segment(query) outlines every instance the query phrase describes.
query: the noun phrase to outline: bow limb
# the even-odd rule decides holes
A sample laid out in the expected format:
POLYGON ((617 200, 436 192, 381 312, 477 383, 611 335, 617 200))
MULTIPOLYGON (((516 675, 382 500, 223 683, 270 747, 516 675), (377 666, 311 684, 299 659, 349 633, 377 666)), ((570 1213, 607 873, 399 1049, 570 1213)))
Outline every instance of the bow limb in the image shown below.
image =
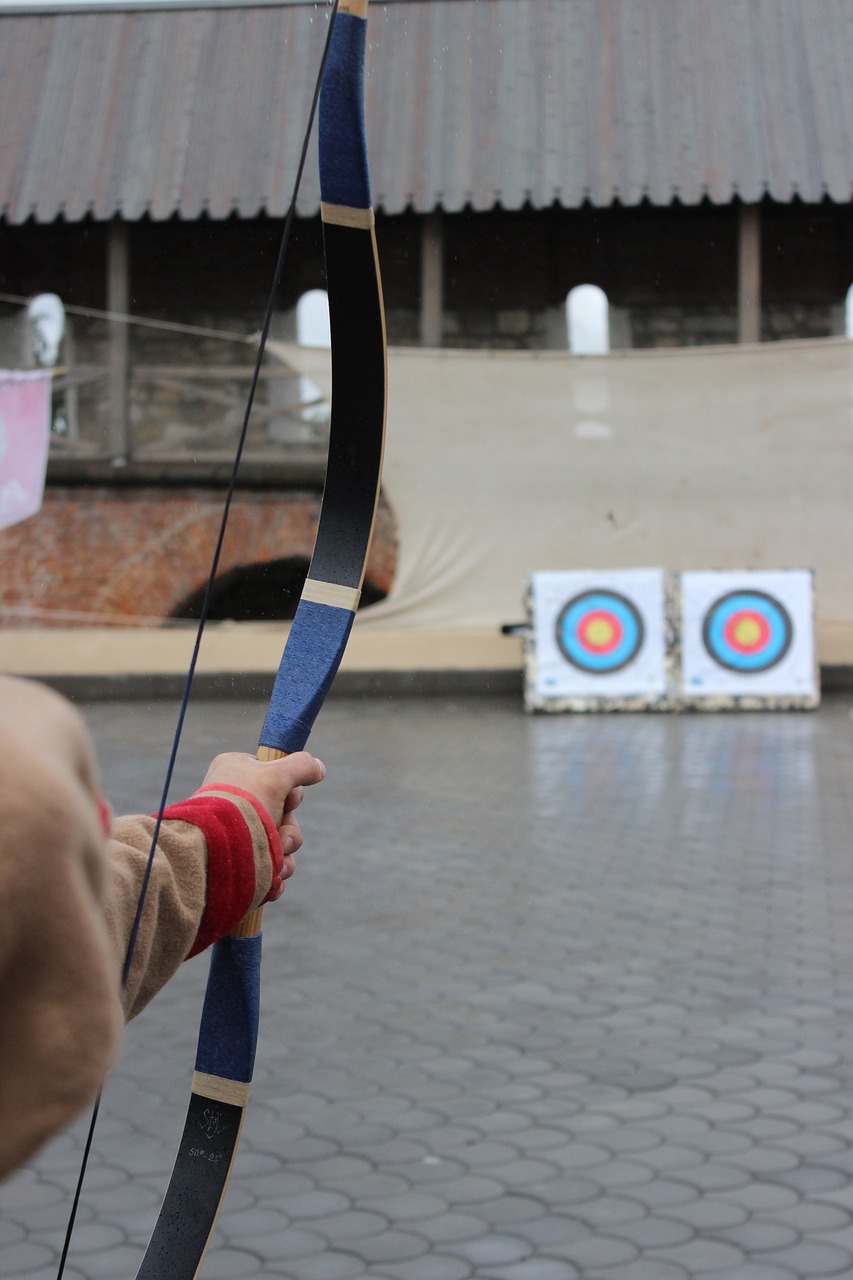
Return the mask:
MULTIPOLYGON (((321 203, 332 340, 332 405, 329 452, 323 499, 311 565, 283 655, 260 737, 258 758, 271 759, 303 748, 339 666, 358 606, 379 495, 387 397, 386 350, 384 314, 368 174, 364 122, 364 65, 368 0, 339 0, 320 97, 319 140, 321 203)), ((228 937, 215 944, 202 1016, 192 1093, 180 1147, 166 1196, 137 1280, 193 1280, 198 1275, 225 1192, 249 1095, 258 1032, 261 912, 258 908, 228 937)))

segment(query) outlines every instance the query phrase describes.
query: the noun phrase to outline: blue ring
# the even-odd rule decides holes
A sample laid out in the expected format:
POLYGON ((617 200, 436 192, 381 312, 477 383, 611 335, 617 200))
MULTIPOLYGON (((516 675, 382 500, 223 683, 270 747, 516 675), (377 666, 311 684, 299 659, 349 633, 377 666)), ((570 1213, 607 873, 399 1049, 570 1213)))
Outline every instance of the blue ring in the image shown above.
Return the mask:
POLYGON ((589 674, 606 675, 622 669, 631 663, 640 651, 645 637, 645 630, 641 615, 634 604, 618 592, 598 589, 582 593, 569 600, 559 614, 555 626, 555 638, 561 653, 571 665, 589 674), (619 643, 610 653, 598 654, 588 651, 579 637, 578 630, 584 618, 590 613, 599 610, 609 612, 617 618, 623 627, 623 634, 619 643))
POLYGON ((741 674, 754 674, 768 670, 780 663, 790 648, 793 638, 793 624, 790 616, 779 600, 763 592, 741 590, 728 593, 717 600, 706 612, 702 630, 703 643, 710 657, 723 668, 741 674), (761 650, 751 654, 740 653, 729 644, 725 637, 725 627, 733 615, 743 609, 760 614, 768 624, 770 631, 769 639, 761 650))

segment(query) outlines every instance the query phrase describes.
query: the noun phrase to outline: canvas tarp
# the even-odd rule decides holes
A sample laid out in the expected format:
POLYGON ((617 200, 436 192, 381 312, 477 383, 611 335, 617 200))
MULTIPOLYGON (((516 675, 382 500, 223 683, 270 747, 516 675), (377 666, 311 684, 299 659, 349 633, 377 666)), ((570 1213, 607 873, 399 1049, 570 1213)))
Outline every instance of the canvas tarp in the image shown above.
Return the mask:
MULTIPOLYGON (((428 631, 490 629, 524 619, 525 578, 531 570, 657 566, 668 569, 805 567, 817 571, 818 617, 829 626, 853 624, 853 560, 850 549, 853 500, 853 341, 831 339, 750 346, 628 352, 576 358, 566 353, 392 349, 384 489, 399 522, 399 567, 390 598, 360 615, 358 627, 428 631)), ((328 391, 328 353, 276 343, 276 352, 328 391)))

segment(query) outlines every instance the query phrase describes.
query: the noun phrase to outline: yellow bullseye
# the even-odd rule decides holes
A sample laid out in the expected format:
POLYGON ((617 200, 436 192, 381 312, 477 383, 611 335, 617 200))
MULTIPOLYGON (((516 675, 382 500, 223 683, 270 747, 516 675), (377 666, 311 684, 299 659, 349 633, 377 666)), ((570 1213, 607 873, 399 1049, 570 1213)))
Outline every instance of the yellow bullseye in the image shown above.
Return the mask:
POLYGON ((746 616, 737 620, 734 630, 734 638, 738 644, 745 649, 750 649, 756 647, 762 638, 762 629, 758 621, 753 617, 746 616))
POLYGON ((586 631, 586 638, 589 645, 594 648, 604 648, 610 645, 614 639, 615 629, 612 622, 605 618, 599 617, 591 620, 586 631))

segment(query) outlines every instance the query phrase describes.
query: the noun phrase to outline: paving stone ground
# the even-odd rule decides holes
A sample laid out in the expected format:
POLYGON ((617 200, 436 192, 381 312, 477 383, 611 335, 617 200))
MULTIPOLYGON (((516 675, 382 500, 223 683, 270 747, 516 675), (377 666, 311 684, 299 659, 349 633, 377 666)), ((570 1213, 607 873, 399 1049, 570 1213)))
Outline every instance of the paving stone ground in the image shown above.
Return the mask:
MULTIPOLYGON (((264 1275, 299 1280, 575 1280, 784 1280, 853 1275, 853 700, 838 696, 813 715, 526 717, 513 699, 330 701, 312 743, 330 775, 303 807, 306 847, 283 902, 266 912, 264 1013, 255 1088, 229 1196, 203 1275, 210 1280, 264 1275)), ((67 1275, 70 1280, 118 1280, 135 1275, 171 1163, 183 1117, 206 964, 192 961, 129 1030, 121 1061, 106 1093, 67 1275)), ((0 1276, 53 1276, 82 1139, 79 1124, 0 1190, 0 1276)), ((119 809, 154 808, 174 713, 168 705, 111 704, 88 707, 110 794, 119 809)), ((200 703, 190 714, 175 792, 191 791, 216 749, 251 748, 263 713, 257 703, 200 703)))

